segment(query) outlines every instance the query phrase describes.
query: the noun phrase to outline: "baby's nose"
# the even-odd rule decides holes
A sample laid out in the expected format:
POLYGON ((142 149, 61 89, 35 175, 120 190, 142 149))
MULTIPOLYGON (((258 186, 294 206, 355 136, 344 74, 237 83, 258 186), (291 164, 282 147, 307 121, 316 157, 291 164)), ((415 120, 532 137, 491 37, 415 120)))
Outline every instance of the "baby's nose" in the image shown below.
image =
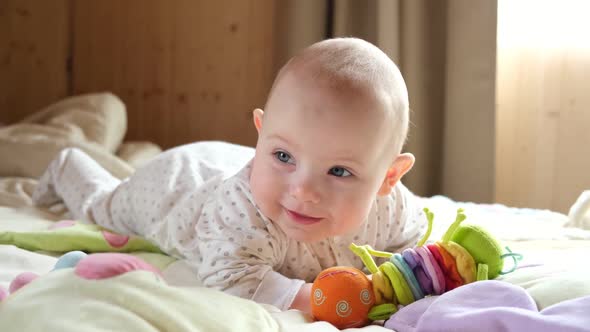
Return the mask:
POLYGON ((290 187, 290 192, 291 196, 301 202, 310 203, 320 203, 320 196, 321 196, 316 184, 314 184, 313 180, 304 178, 294 182, 290 187))

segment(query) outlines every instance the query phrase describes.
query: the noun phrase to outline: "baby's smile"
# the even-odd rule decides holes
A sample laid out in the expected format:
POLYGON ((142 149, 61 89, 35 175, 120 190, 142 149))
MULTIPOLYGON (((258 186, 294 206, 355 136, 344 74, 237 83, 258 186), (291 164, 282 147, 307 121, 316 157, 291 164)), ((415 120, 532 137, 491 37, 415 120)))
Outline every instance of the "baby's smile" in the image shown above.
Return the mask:
POLYGON ((285 208, 286 214, 296 223, 306 225, 314 224, 320 222, 323 218, 314 217, 298 213, 289 209, 285 208))

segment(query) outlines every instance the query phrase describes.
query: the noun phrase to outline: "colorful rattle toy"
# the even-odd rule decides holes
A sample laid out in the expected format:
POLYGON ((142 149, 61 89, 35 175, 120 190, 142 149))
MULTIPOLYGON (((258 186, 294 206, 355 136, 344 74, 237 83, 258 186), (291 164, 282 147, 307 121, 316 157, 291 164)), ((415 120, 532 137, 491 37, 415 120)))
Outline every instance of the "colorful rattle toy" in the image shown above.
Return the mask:
POLYGON ((507 249, 508 253, 503 254, 501 247, 497 240, 481 227, 471 224, 461 224, 466 218, 462 209, 458 209, 456 220, 448 229, 441 240, 432 244, 425 244, 431 234, 434 214, 425 207, 424 211, 428 221, 428 231, 415 247, 407 249, 400 254, 373 250, 369 245, 358 246, 353 243, 349 248, 361 259, 372 276, 371 280, 360 270, 349 267, 334 267, 322 271, 313 283, 311 303, 314 319, 330 322, 338 328, 363 327, 371 321, 387 319, 398 310, 399 305, 404 306, 430 295, 438 295, 474 281, 493 279, 499 275, 513 272, 522 256, 507 249), (515 265, 508 271, 503 272, 504 260, 511 256, 515 265), (372 256, 387 258, 390 260, 377 267, 372 256))

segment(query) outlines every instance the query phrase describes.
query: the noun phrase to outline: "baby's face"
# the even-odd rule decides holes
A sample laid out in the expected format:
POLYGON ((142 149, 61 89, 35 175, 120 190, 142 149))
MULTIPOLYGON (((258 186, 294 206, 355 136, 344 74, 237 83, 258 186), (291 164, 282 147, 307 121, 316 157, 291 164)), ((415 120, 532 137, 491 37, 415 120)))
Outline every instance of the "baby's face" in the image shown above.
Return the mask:
POLYGON ((392 155, 386 142, 391 137, 389 119, 379 103, 375 102, 354 93, 339 93, 315 84, 301 84, 294 75, 287 75, 274 89, 262 121, 250 181, 254 198, 262 213, 274 222, 290 237, 296 240, 309 242, 344 234, 356 229, 364 222, 392 160, 392 155))

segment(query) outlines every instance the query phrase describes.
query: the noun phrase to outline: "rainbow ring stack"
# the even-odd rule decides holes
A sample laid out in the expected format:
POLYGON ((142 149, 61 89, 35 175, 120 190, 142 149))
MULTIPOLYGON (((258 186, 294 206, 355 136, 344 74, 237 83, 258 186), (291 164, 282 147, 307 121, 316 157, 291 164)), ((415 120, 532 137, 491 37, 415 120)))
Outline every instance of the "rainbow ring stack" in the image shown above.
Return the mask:
POLYGON ((387 319, 398 310, 399 305, 404 306, 430 295, 439 295, 463 285, 480 280, 494 279, 500 274, 508 273, 516 269, 516 260, 521 258, 520 254, 512 253, 507 247, 508 253, 502 254, 502 248, 496 239, 481 227, 471 224, 461 224, 466 218, 462 209, 458 209, 456 220, 451 225, 441 240, 430 244, 425 244, 431 234, 434 215, 426 207, 424 211, 428 220, 428 231, 414 248, 405 249, 401 254, 373 250, 370 246, 358 246, 352 243, 349 248, 360 257, 372 276, 372 286, 375 300, 375 304, 370 310, 368 316, 369 320, 378 320, 387 319), (502 272, 505 257, 513 257, 515 264, 510 271, 502 272), (390 259, 379 266, 375 264, 372 256, 390 259))
POLYGON ((502 254, 502 249, 496 239, 482 227, 472 224, 460 224, 467 218, 461 209, 457 210, 457 216, 440 241, 426 244, 431 232, 434 215, 430 210, 424 209, 428 223, 428 230, 417 246, 395 254, 374 250, 369 245, 359 246, 353 243, 349 249, 359 256, 373 277, 368 278, 363 272, 355 268, 342 266, 332 267, 321 272, 313 283, 311 303, 314 319, 330 322, 338 328, 357 327, 365 326, 370 321, 387 319, 401 307, 431 295, 439 295, 466 284, 480 280, 495 279, 498 275, 512 272, 516 268, 517 262, 522 256, 512 252, 507 248, 507 253, 502 254), (504 260, 510 256, 514 262, 512 269, 503 273, 504 260), (377 267, 372 256, 386 258, 386 262, 377 267))

